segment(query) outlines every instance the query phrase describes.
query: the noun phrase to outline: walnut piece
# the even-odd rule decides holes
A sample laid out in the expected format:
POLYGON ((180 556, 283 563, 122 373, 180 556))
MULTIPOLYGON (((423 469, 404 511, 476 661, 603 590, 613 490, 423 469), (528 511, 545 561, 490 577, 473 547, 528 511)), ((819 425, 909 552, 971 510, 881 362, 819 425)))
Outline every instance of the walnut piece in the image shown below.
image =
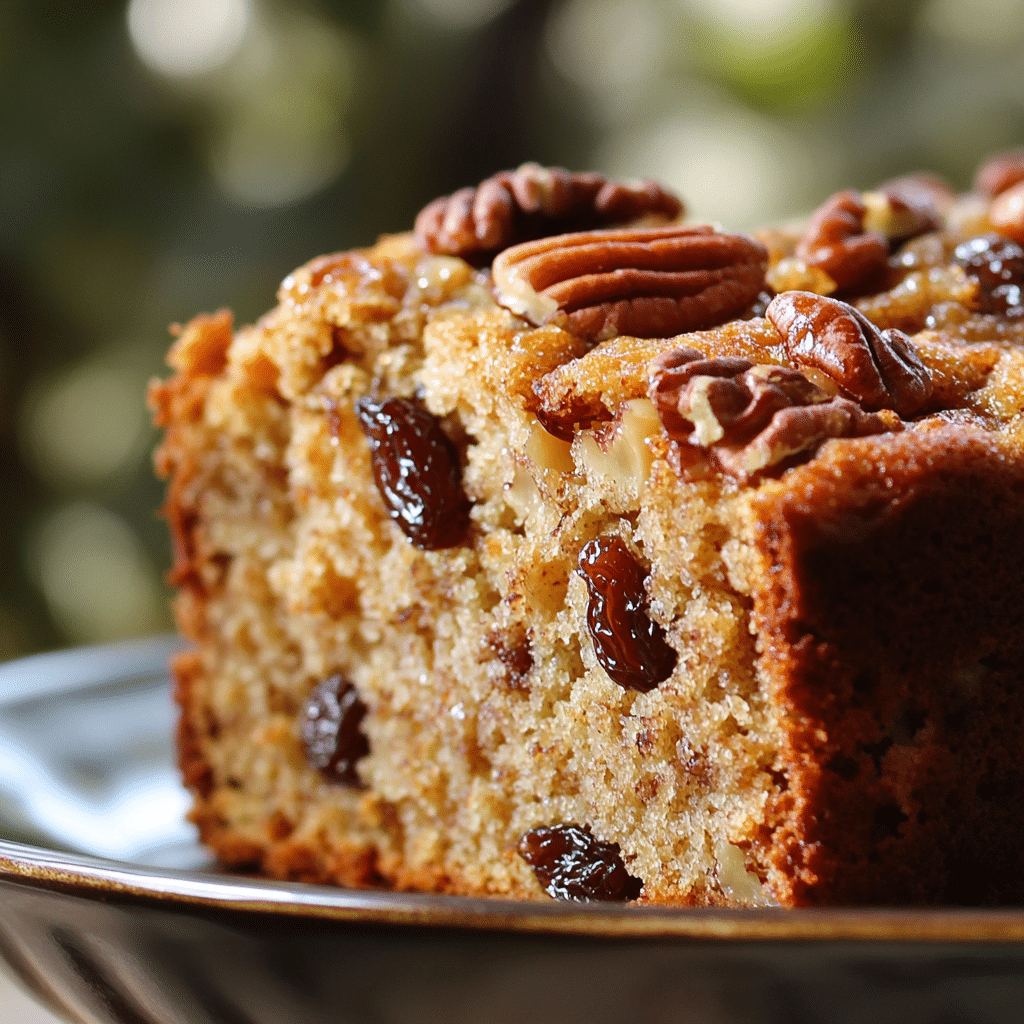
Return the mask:
POLYGON ((649 180, 611 181, 596 173, 574 173, 561 168, 548 168, 529 162, 515 170, 497 173, 476 187, 465 188, 429 203, 416 218, 415 233, 421 245, 434 254, 458 255, 479 266, 488 263, 499 251, 518 243, 555 234, 626 224, 648 218, 663 222, 674 220, 683 212, 683 204, 676 196, 649 180))
POLYGON ((660 419, 649 398, 638 398, 625 402, 614 419, 595 430, 582 433, 574 449, 581 467, 590 479, 601 479, 604 484, 637 496, 649 476, 654 456, 647 439, 659 434, 661 425, 660 419))
POLYGON ((661 354, 651 365, 649 395, 660 416, 664 430, 676 445, 677 467, 683 470, 693 461, 694 450, 708 450, 723 471, 744 483, 800 454, 811 454, 828 438, 862 436, 901 428, 894 415, 867 413, 846 398, 832 397, 796 370, 733 357, 708 358, 693 348, 683 348, 661 354))
POLYGON ((792 291, 775 296, 765 313, 783 337, 789 359, 798 366, 815 368, 834 380, 841 388, 868 409, 892 409, 902 417, 910 416, 924 407, 932 393, 931 376, 909 338, 898 329, 880 331, 856 308, 841 301, 807 292, 792 291))
POLYGON ((806 264, 824 271, 836 283, 837 289, 849 291, 868 286, 881 277, 887 266, 889 246, 885 236, 878 232, 865 230, 865 218, 869 210, 858 192, 847 190, 833 195, 812 215, 805 233, 796 248, 796 255, 806 264))
POLYGON ((594 342, 622 335, 641 337, 667 337, 724 323, 749 308, 762 288, 768 256, 762 244, 744 236, 724 234, 704 226, 619 229, 566 234, 522 244, 503 251, 494 262, 492 274, 498 303, 537 325, 551 323, 594 342))

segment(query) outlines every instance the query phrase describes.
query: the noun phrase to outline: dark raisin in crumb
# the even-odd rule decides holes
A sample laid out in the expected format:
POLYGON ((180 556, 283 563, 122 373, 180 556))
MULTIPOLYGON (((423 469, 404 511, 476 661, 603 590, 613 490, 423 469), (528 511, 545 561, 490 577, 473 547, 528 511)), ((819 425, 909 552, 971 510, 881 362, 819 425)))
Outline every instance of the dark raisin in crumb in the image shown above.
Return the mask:
POLYGON ((339 674, 332 676, 315 687, 306 702, 301 713, 301 734, 307 762, 330 780, 348 785, 359 785, 360 781, 356 772, 356 763, 369 752, 369 744, 360 726, 367 711, 352 683, 339 674))
POLYGON ((611 679, 624 688, 647 692, 669 677, 675 667, 677 654, 666 642, 664 630, 647 615, 644 571, 620 538, 600 537, 587 543, 580 552, 578 570, 587 584, 589 595, 587 620, 598 660, 611 679))
POLYGON ((369 442, 375 480, 388 513, 417 548, 429 550, 453 547, 463 542, 469 523, 469 503, 464 491, 458 452, 436 418, 418 400, 406 398, 376 399, 365 397, 357 401, 355 408, 360 425, 369 442))
POLYGON ((993 233, 962 242, 954 251, 954 262, 963 267, 967 274, 978 282, 982 312, 989 313, 1018 313, 1024 306, 1024 249, 1006 237, 993 233))
POLYGON ((523 835, 518 847, 519 854, 531 865, 539 882, 548 894, 555 898, 583 902, 636 900, 644 882, 628 873, 622 860, 618 844, 598 841, 592 834, 589 826, 563 824, 532 829, 523 835))

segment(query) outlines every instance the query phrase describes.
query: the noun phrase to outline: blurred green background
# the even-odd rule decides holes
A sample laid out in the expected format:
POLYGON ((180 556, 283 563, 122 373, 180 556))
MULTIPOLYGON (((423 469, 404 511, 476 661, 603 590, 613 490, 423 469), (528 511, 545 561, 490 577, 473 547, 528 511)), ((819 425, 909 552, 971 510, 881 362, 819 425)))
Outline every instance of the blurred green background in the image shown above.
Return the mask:
POLYGON ((118 639, 170 626, 163 575, 170 557, 150 462, 155 440, 142 399, 147 379, 161 372, 169 324, 227 304, 246 322, 273 305, 276 285, 293 267, 321 252, 370 243, 380 232, 402 230, 429 199, 528 159, 617 175, 654 177, 681 193, 692 217, 742 229, 807 210, 840 186, 867 187, 895 174, 929 166, 964 189, 983 154, 1024 142, 1024 0, 403 0, 320 3, 297 0, 138 0, 79 4, 42 0, 5 0, 0 15, 0 660, 67 644, 118 639))

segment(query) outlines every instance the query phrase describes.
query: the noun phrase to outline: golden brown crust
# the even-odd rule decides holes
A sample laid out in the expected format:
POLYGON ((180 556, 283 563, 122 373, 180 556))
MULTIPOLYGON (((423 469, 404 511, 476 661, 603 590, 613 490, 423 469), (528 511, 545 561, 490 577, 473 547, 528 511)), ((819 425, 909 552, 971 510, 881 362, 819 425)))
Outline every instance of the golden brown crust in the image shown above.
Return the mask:
POLYGON ((202 800, 208 797, 213 785, 211 768, 203 755, 203 740, 210 730, 200 721, 203 705, 199 687, 202 677, 202 656, 196 652, 186 652, 175 657, 171 666, 172 678, 174 682, 174 698, 180 712, 177 735, 178 761, 185 785, 202 800))
POLYGON ((1024 554, 1017 545, 993 547, 996 538, 1010 539, 1024 531, 1024 511, 1012 496, 1024 493, 1024 470, 1019 443, 974 429, 938 424, 928 429, 834 444, 753 501, 765 570, 754 596, 754 618, 765 647, 762 662, 781 714, 793 723, 775 770, 786 784, 773 802, 757 845, 776 893, 784 904, 1013 902, 1021 897, 1024 854, 1012 838, 1019 823, 993 795, 1019 784, 1012 753, 1021 711, 1006 713, 1015 702, 1023 665, 1015 582, 1024 570, 1024 554))
MULTIPOLYGON (((198 574, 199 561, 195 535, 198 513, 190 486, 198 475, 201 448, 196 445, 192 430, 201 418, 212 381, 224 367, 227 349, 232 339, 232 314, 224 309, 215 315, 197 317, 183 329, 176 328, 180 335, 168 353, 167 361, 178 373, 169 380, 150 384, 148 399, 155 425, 166 430, 165 438, 153 457, 158 476, 169 480, 166 500, 161 511, 169 526, 173 548, 173 559, 168 581, 188 596, 183 603, 190 606, 190 598, 198 599, 204 589, 198 574)), ((189 638, 198 639, 201 627, 194 614, 179 615, 179 624, 189 638)))

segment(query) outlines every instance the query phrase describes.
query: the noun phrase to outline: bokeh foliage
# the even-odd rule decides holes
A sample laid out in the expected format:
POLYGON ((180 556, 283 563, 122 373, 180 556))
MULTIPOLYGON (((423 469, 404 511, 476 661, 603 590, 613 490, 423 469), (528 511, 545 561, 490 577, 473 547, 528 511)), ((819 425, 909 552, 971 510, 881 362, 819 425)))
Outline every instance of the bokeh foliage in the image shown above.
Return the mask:
MULTIPOLYGON (((156 439, 142 406, 145 381, 161 372, 169 324, 228 304, 246 322, 271 306, 278 281, 316 253, 368 243, 380 232, 403 230, 428 199, 528 159, 660 178, 684 194, 693 215, 741 228, 803 210, 844 184, 866 187, 886 176, 929 165, 964 188, 983 153, 1024 141, 1024 0, 859 0, 349 0, 204 0, 207 12, 226 5, 244 20, 219 59, 193 75, 162 71, 130 25, 125 0, 79 4, 10 0, 0 7, 0 509, 0 659, 75 642, 111 639, 170 627, 162 576, 170 557, 149 458, 156 439)), ((132 0, 139 18, 157 16, 162 0, 132 0)), ((184 19, 205 5, 196 0, 170 6, 184 19)), ((203 35, 185 24, 183 39, 203 35)))

